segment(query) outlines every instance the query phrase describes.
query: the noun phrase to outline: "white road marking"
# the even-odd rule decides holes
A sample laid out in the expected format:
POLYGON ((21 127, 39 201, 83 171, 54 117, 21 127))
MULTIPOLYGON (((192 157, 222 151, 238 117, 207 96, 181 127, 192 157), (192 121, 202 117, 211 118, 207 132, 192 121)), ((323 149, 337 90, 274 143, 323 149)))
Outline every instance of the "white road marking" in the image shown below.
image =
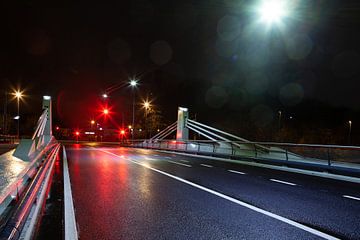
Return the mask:
POLYGON ((344 198, 347 198, 360 201, 360 198, 347 195, 343 195, 344 198))
POLYGON ((205 164, 200 164, 200 165, 205 167, 212 168, 213 166, 205 164))
POLYGON ((172 163, 177 164, 183 166, 189 167, 193 167, 191 165, 180 163, 173 161, 168 161, 170 160, 166 161, 172 163))
POLYGON ((238 171, 232 170, 227 170, 230 172, 238 174, 245 175, 246 173, 238 171))
POLYGON ((159 155, 154 155, 155 157, 159 157, 159 155))
POLYGON ((270 181, 271 181, 284 184, 294 186, 298 185, 297 184, 289 182, 279 180, 275 179, 270 179, 270 181))
POLYGON ((78 234, 76 221, 75 216, 75 212, 73 202, 69 172, 67 159, 65 147, 63 145, 63 165, 64 187, 64 204, 65 224, 64 228, 65 232, 65 240, 73 240, 78 239, 78 234))
POLYGON ((173 159, 170 157, 164 157, 167 159, 173 159))
POLYGON ((189 163, 189 161, 185 160, 179 160, 179 161, 187 163, 189 163))
MULTIPOLYGON (((224 199, 257 212, 265 215, 295 227, 328 240, 340 240, 335 237, 312 228, 284 217, 270 212, 255 206, 249 204, 221 193, 192 182, 179 177, 157 169, 146 165, 137 163, 138 164, 144 167, 161 174, 194 187, 224 199)), ((118 155, 108 151, 99 149, 101 151, 107 153, 111 155, 118 156, 118 155)), ((129 159, 127 160, 133 162, 133 160, 129 159)))

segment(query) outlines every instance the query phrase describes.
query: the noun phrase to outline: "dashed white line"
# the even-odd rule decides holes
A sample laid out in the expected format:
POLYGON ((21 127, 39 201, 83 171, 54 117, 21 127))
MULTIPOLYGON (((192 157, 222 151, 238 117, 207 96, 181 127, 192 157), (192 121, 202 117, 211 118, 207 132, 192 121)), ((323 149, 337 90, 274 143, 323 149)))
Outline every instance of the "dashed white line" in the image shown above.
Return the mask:
POLYGON ((179 160, 179 161, 187 163, 189 163, 189 161, 185 160, 179 160))
POLYGON ((227 170, 230 172, 238 174, 245 175, 246 173, 234 170, 227 170))
POLYGON ((343 195, 344 198, 347 198, 360 201, 360 198, 351 196, 349 195, 343 195))
POLYGON ((284 184, 294 186, 298 185, 297 184, 289 182, 279 180, 275 179, 270 179, 270 181, 271 181, 284 184))
MULTIPOLYGON (((160 170, 146 165, 137 163, 138 164, 144 167, 163 175, 194 187, 209 193, 224 199, 257 212, 272 218, 288 224, 295 227, 303 230, 310 233, 328 240, 337 240, 337 238, 328 234, 307 226, 276 214, 265 210, 242 201, 226 195, 216 191, 190 181, 184 179, 166 172, 160 170)), ((111 155, 120 156, 108 151, 99 149, 99 151, 105 152, 111 155)), ((132 163, 134 161, 129 159, 132 163)))
POLYGON ((213 166, 205 164, 200 164, 200 165, 205 167, 212 168, 213 166))
POLYGON ((168 162, 173 163, 179 165, 189 167, 193 167, 190 165, 181 163, 172 161, 168 161, 168 162))

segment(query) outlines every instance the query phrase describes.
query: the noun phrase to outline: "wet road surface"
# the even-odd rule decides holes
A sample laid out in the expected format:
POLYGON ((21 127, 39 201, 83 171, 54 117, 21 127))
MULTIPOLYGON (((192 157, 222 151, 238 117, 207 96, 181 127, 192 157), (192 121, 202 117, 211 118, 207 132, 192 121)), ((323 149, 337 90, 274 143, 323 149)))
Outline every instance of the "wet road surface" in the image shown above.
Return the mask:
POLYGON ((221 162, 147 150, 110 147, 96 147, 76 145, 66 145, 77 222, 79 227, 80 239, 319 239, 333 237, 345 239, 360 239, 360 222, 358 218, 360 214, 360 184, 349 183, 286 172, 221 162))

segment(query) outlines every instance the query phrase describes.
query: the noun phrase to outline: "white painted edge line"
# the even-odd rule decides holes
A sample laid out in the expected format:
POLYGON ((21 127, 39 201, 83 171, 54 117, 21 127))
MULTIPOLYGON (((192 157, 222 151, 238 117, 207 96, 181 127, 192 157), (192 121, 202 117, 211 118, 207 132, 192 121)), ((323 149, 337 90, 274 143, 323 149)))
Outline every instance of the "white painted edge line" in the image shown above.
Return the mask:
POLYGON ((166 161, 172 163, 177 164, 183 166, 189 167, 193 167, 191 165, 180 163, 173 161, 168 161, 170 160, 166 161))
POLYGON ((210 168, 214 168, 213 167, 212 165, 204 164, 199 164, 202 166, 210 168))
POLYGON ((298 185, 297 184, 289 182, 279 180, 275 179, 268 179, 271 181, 284 184, 294 186, 298 185))
POLYGON ((65 147, 63 145, 63 164, 64 186, 64 215, 65 229, 64 227, 65 235, 65 240, 74 240, 78 239, 78 234, 75 216, 75 212, 73 202, 69 172, 67 159, 65 147))
MULTIPOLYGON (((322 232, 304 225, 276 214, 270 212, 260 208, 231 197, 216 191, 205 187, 195 183, 189 181, 179 177, 143 164, 135 163, 144 167, 161 174, 194 187, 224 199, 257 212, 275 219, 288 224, 295 227, 328 240, 339 240, 335 237, 322 232)), ((115 156, 119 157, 118 155, 108 151, 99 149, 101 151, 109 154, 115 156)), ((130 158, 127 160, 133 162, 130 158)))
POLYGON ((349 195, 343 195, 344 198, 347 198, 360 201, 360 198, 351 196, 349 195))
POLYGON ((238 174, 245 175, 246 173, 234 170, 227 170, 230 172, 238 174))
POLYGON ((324 178, 337 180, 342 181, 357 183, 360 183, 360 178, 341 175, 328 173, 324 172, 319 172, 308 170, 301 169, 291 168, 284 166, 278 166, 267 164, 237 160, 233 160, 224 158, 215 157, 192 154, 178 152, 161 150, 155 150, 157 151, 165 153, 177 154, 178 155, 195 157, 196 158, 200 158, 214 160, 219 160, 219 161, 235 163, 245 165, 265 168, 295 173, 324 178))

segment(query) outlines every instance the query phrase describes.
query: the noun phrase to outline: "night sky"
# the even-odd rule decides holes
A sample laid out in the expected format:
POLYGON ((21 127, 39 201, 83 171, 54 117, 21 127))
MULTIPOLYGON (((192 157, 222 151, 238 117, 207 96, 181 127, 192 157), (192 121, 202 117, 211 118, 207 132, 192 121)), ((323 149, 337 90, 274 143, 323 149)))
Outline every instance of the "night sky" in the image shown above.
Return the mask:
MULTIPOLYGON (((0 90, 6 90, 19 85, 28 93, 27 104, 23 111, 30 112, 39 111, 41 96, 48 94, 54 97, 56 122, 65 126, 83 125, 96 113, 100 100, 100 94, 108 87, 134 76, 141 76, 137 99, 149 97, 164 116, 164 120, 170 123, 175 120, 178 105, 189 107, 192 114, 196 113, 199 121, 218 124, 234 132, 243 119, 254 121, 261 127, 268 127, 276 120, 279 109, 287 116, 293 115, 306 121, 320 122, 331 127, 341 124, 349 118, 358 118, 360 107, 360 1, 307 0, 291 1, 291 15, 286 17, 281 24, 270 26, 259 22, 259 17, 254 9, 258 1, 232 0, 160 1, 134 0, 130 1, 112 1, 107 4, 77 3, 68 3, 61 1, 57 5, 36 1, 21 1, 17 4, 2 6, 0 10, 0 90)), ((131 90, 125 88, 114 93, 110 100, 115 113, 123 112, 126 119, 130 119, 131 90)))

